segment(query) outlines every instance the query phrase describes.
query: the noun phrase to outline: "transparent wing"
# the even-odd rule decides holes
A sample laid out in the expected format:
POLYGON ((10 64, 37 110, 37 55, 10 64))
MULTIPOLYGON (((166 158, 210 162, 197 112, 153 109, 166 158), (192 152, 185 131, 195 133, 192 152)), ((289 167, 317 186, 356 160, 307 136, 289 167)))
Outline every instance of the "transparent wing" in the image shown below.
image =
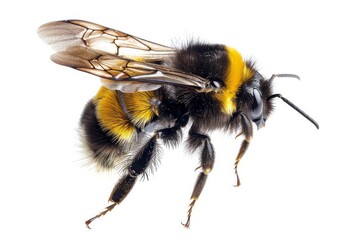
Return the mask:
POLYGON ((198 76, 189 74, 163 65, 137 61, 132 59, 126 59, 121 56, 109 54, 109 53, 81 46, 72 46, 63 51, 54 54, 51 58, 55 63, 77 69, 100 77, 104 86, 110 89, 119 90, 125 92, 146 91, 158 88, 164 84, 192 88, 198 91, 209 91, 209 81, 198 76))
POLYGON ((50 22, 43 25, 38 29, 38 34, 44 41, 50 45, 57 51, 62 51, 75 46, 80 46, 98 50, 123 57, 123 58, 132 59, 143 62, 157 62, 162 61, 169 56, 174 54, 175 50, 169 47, 151 42, 125 33, 120 31, 89 22, 80 20, 67 20, 61 21, 50 22))

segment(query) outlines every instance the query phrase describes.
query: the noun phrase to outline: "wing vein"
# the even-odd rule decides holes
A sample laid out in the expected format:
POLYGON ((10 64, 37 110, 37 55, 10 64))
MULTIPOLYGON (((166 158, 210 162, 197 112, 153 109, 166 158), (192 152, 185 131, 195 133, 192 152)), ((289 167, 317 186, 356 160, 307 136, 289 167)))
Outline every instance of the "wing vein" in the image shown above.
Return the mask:
POLYGON ((51 58, 55 63, 66 66, 98 76, 102 79, 102 83, 108 88, 126 92, 133 91, 147 91, 159 88, 163 85, 170 85, 183 87, 193 89, 197 91, 211 91, 210 85, 208 80, 192 74, 182 72, 165 64, 167 60, 176 54, 176 50, 172 48, 136 37, 126 33, 90 22, 79 20, 67 20, 63 21, 51 22, 41 26, 38 31, 39 36, 47 43, 55 48, 56 52, 51 58))

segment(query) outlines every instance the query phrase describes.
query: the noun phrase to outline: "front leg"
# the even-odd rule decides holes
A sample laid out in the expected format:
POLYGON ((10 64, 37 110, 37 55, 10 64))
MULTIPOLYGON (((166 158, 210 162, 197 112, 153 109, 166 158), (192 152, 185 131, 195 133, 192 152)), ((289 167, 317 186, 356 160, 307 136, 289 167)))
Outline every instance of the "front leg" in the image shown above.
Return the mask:
POLYGON ((252 122, 251 121, 244 113, 240 112, 240 125, 241 123, 242 132, 237 135, 238 136, 240 135, 244 135, 244 140, 243 140, 240 148, 236 158, 235 160, 234 169, 236 177, 236 187, 240 186, 240 179, 239 177, 237 168, 240 161, 243 156, 248 148, 249 145, 251 140, 252 140, 253 134, 252 122))
POLYGON ((191 148, 193 150, 199 149, 201 151, 200 160, 200 165, 199 167, 201 170, 196 181, 191 197, 186 223, 181 223, 188 229, 190 225, 190 221, 192 210, 204 187, 207 179, 208 174, 210 173, 213 167, 215 158, 215 154, 213 146, 210 140, 209 136, 199 133, 192 128, 189 133, 188 144, 191 148))

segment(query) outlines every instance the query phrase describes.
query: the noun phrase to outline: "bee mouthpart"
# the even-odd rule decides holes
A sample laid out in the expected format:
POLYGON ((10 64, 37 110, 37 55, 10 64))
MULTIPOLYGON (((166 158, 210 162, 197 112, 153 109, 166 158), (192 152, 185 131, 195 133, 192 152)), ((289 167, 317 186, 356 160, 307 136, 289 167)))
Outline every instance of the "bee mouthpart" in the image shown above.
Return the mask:
POLYGON ((265 122, 264 118, 262 118, 256 121, 255 120, 255 124, 257 125, 257 130, 261 129, 261 128, 265 127, 265 122))

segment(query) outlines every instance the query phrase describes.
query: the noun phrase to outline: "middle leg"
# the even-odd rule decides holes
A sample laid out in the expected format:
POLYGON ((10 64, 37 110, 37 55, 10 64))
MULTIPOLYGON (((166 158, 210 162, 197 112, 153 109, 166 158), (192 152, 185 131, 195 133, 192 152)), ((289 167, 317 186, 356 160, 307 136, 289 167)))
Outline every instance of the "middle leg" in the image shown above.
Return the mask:
POLYGON ((199 133, 192 128, 189 133, 189 137, 188 142, 189 145, 193 151, 199 149, 201 153, 200 158, 200 166, 197 168, 202 170, 201 171, 198 176, 191 196, 190 201, 186 223, 182 223, 184 227, 189 228, 190 224, 190 220, 192 212, 192 210, 204 187, 209 173, 210 173, 213 167, 215 158, 215 154, 213 146, 208 135, 203 134, 199 133))

